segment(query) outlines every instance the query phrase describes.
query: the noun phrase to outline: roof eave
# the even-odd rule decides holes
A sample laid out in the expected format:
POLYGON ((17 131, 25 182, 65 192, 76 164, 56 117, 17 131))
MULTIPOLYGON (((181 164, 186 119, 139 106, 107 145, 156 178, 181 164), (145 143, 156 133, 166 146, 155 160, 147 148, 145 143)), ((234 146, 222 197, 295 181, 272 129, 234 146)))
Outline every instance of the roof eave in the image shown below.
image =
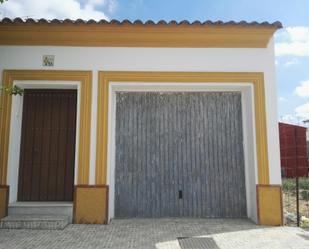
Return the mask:
POLYGON ((126 21, 120 22, 116 21, 106 22, 90 22, 66 20, 61 22, 41 20, 37 21, 30 19, 26 20, 10 21, 4 18, 0 24, 0 45, 27 45, 76 46, 99 47, 178 47, 207 48, 265 48, 276 30, 282 27, 281 23, 263 23, 259 24, 253 23, 213 23, 202 23, 198 22, 190 23, 185 22, 175 23, 165 23, 161 22, 155 23, 148 22, 144 23, 137 21, 133 23, 126 21))

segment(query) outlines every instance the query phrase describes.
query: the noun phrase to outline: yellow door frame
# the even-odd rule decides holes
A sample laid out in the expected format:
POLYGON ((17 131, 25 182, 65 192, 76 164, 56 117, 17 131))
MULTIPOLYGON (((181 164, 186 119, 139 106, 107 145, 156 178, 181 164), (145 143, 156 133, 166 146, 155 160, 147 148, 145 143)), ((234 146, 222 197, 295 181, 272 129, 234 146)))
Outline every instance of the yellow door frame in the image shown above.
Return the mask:
POLYGON ((97 134, 96 159, 96 184, 106 184, 107 175, 107 157, 108 135, 108 110, 109 86, 111 82, 118 82, 151 83, 155 82, 166 83, 186 83, 190 82, 195 83, 205 83, 209 82, 234 84, 249 83, 253 83, 254 93, 255 119, 256 133, 257 162, 258 168, 258 184, 269 184, 269 176, 268 153, 266 120, 264 82, 264 74, 261 72, 151 72, 105 71, 99 71, 98 89, 97 134))
MULTIPOLYGON (((90 137, 92 90, 92 71, 75 71, 53 70, 3 70, 3 82, 5 86, 9 87, 13 85, 15 80, 29 80, 40 81, 38 80, 58 81, 76 81, 80 82, 80 114, 79 127, 78 162, 78 180, 77 184, 88 184, 89 180, 89 170, 90 148, 90 137)), ((9 143, 12 102, 12 96, 8 94, 2 93, 0 101, 0 142, 0 185, 7 185, 8 158, 9 150, 9 143)))

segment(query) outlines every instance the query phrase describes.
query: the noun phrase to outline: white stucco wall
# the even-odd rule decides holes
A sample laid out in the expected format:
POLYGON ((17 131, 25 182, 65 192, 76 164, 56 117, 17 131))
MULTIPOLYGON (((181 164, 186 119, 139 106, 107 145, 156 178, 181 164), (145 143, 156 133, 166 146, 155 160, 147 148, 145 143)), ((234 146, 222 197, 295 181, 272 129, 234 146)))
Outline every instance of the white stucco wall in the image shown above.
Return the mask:
POLYGON ((272 39, 266 49, 236 49, 222 48, 218 49, 212 48, 188 48, 184 49, 178 48, 101 48, 74 47, 34 46, 0 46, 0 70, 7 69, 33 69, 76 70, 93 70, 93 92, 92 113, 91 136, 90 175, 90 184, 94 184, 95 180, 95 159, 96 131, 97 89, 98 71, 102 70, 135 71, 192 71, 215 72, 264 72, 266 101, 268 148, 270 172, 270 184, 281 184, 279 149, 279 138, 277 120, 277 107, 276 84, 274 58, 274 44, 272 39), (55 55, 55 63, 54 67, 42 67, 42 55, 55 55))

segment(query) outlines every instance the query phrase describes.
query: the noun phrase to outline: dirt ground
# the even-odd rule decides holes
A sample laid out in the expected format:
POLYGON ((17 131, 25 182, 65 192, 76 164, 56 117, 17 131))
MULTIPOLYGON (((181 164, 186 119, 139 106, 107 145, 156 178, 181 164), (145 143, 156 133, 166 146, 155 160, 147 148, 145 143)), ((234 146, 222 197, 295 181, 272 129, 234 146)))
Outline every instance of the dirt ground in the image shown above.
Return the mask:
MULTIPOLYGON (((288 213, 292 213, 296 215, 296 196, 294 192, 295 191, 284 191, 283 194, 283 200, 284 210, 284 214, 288 213)), ((300 198, 300 216, 304 216, 308 218, 309 218, 309 203, 308 203, 300 198)), ((295 225, 296 223, 290 221, 286 221, 286 225, 295 225)))

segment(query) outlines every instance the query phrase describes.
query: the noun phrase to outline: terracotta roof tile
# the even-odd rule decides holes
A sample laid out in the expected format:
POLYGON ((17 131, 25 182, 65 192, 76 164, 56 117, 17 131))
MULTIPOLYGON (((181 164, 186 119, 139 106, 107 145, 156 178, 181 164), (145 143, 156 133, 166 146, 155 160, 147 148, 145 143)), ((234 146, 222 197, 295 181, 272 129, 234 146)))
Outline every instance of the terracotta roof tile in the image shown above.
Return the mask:
POLYGON ((259 27, 266 27, 279 29, 282 28, 281 22, 275 22, 271 23, 267 22, 250 22, 242 21, 238 22, 232 21, 225 22, 221 21, 206 21, 202 22, 198 21, 190 22, 185 20, 178 22, 174 20, 169 21, 161 20, 157 22, 151 21, 153 20, 148 20, 144 22, 140 20, 131 21, 129 20, 125 20, 121 21, 117 20, 113 20, 109 21, 103 20, 96 21, 92 19, 88 20, 84 20, 80 19, 75 20, 67 19, 63 20, 55 19, 51 20, 43 19, 36 19, 30 18, 26 19, 18 18, 13 19, 7 18, 3 18, 5 19, 0 20, 0 25, 3 24, 74 24, 79 25, 83 24, 92 25, 143 25, 147 26, 148 25, 154 26, 152 25, 183 26, 228 26, 259 27))

